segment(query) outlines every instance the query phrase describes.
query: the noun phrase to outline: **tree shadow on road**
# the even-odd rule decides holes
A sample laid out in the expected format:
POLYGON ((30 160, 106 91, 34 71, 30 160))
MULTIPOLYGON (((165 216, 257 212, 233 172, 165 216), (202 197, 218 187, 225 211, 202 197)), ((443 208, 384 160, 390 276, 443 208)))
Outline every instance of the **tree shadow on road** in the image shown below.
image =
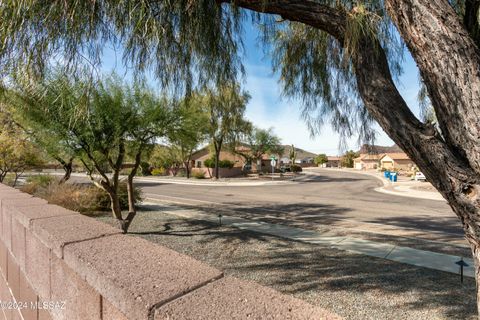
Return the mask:
POLYGON ((246 205, 243 202, 241 206, 236 204, 233 208, 227 205, 221 206, 196 206, 188 208, 199 210, 201 213, 214 214, 230 215, 255 221, 259 221, 282 224, 287 226, 304 228, 309 225, 329 225, 339 221, 348 212, 352 209, 333 205, 313 203, 296 203, 274 204, 269 203, 261 204, 246 205))

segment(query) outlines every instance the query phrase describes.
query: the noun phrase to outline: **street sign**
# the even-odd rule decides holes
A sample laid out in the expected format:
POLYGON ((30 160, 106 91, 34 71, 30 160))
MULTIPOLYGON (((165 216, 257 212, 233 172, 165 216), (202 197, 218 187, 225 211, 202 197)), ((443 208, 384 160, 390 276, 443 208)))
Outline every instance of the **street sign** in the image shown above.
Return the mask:
POLYGON ((276 165, 276 160, 275 159, 271 159, 271 163, 270 163, 273 169, 276 165))
POLYGON ((276 160, 276 156, 275 155, 271 155, 270 158, 272 160, 276 160))

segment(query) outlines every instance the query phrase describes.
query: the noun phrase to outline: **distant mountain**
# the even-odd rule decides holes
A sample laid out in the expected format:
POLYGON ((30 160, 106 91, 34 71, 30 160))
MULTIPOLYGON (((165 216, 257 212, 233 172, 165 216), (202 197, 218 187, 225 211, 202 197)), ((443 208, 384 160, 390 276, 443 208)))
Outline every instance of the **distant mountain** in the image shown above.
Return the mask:
POLYGON ((403 150, 395 144, 392 146, 380 146, 374 145, 364 144, 357 153, 364 154, 372 154, 393 153, 403 153, 403 150))
MULTIPOLYGON (((317 154, 304 150, 300 148, 295 147, 295 150, 297 154, 296 158, 299 160, 301 159, 308 158, 314 158, 318 155, 317 154)), ((282 146, 284 149, 283 157, 288 157, 290 153, 292 146, 290 145, 282 145, 282 146)))

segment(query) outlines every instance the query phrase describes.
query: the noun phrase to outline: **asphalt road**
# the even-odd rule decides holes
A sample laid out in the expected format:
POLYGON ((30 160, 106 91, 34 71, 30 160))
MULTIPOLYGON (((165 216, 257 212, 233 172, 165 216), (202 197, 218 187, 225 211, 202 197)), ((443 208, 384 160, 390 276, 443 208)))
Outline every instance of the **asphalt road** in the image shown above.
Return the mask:
POLYGON ((208 186, 165 184, 156 182, 148 183, 140 183, 147 198, 178 204, 192 205, 206 211, 224 212, 228 214, 235 214, 255 219, 255 218, 309 228, 317 229, 323 227, 325 232, 329 232, 327 227, 358 232, 366 232, 460 244, 465 244, 461 227, 458 219, 448 205, 442 201, 428 200, 395 196, 376 192, 374 189, 382 185, 380 181, 374 177, 353 173, 324 169, 318 171, 320 176, 308 176, 293 184, 260 186, 208 186))

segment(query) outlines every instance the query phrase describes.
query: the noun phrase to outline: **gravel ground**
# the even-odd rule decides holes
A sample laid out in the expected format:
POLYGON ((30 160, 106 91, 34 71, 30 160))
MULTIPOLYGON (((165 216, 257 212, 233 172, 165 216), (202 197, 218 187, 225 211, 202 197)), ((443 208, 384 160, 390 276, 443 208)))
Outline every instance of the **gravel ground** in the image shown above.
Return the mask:
MULTIPOLYGON (((273 237, 200 221, 187 221, 160 211, 140 211, 134 221, 130 230, 132 234, 181 252, 222 270, 228 275, 257 282, 324 308, 348 319, 475 319, 475 281, 468 277, 462 285, 457 275, 398 263, 390 261, 273 237)), ((95 218, 110 223, 114 222, 109 216, 99 216, 95 218)))
POLYGON ((282 212, 276 216, 271 213, 264 215, 253 214, 248 211, 248 207, 244 209, 240 208, 230 209, 226 207, 212 206, 205 206, 197 205, 193 206, 187 205, 175 205, 175 206, 191 210, 194 209, 205 213, 209 213, 238 216, 243 218, 261 221, 269 223, 281 224, 320 232, 327 236, 346 236, 386 243, 418 249, 470 258, 472 257, 470 248, 465 243, 465 246, 450 244, 443 242, 432 241, 425 239, 401 236, 390 234, 388 235, 372 232, 354 230, 346 227, 338 227, 326 224, 312 223, 305 223, 301 216, 289 216, 286 220, 282 212))

